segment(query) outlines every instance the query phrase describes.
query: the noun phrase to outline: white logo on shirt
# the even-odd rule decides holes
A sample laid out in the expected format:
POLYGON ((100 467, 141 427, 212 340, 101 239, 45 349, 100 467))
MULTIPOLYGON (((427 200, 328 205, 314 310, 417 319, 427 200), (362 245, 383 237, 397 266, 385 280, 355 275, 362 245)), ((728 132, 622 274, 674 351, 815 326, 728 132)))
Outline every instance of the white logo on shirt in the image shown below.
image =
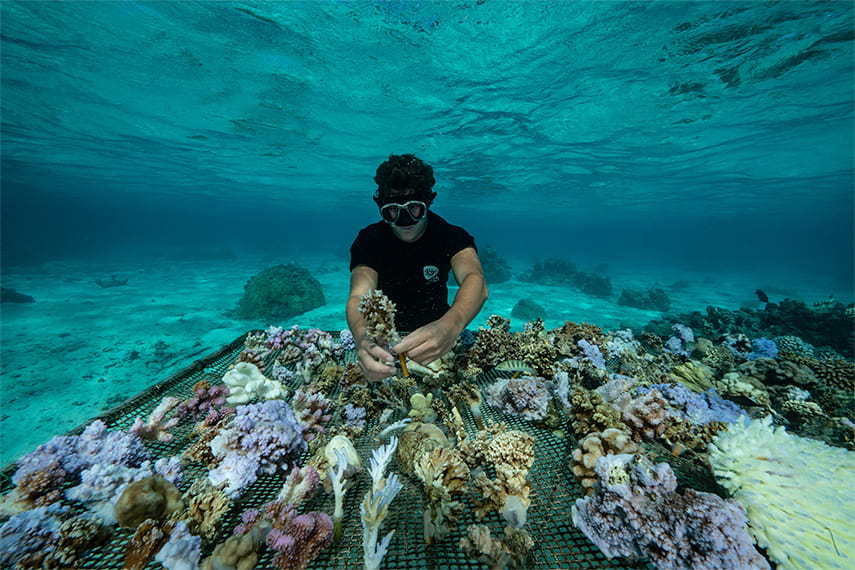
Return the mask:
POLYGON ((431 265, 423 266, 423 273, 424 277, 428 283, 438 281, 439 269, 435 266, 431 265))

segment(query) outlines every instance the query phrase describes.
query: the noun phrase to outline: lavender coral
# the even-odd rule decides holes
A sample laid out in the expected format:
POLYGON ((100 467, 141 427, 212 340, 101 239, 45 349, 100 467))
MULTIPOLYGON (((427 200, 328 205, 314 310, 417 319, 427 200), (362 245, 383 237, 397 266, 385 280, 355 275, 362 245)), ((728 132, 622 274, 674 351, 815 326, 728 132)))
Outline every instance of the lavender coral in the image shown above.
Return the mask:
POLYGON ((593 495, 576 501, 572 509, 572 522, 609 558, 620 556, 632 559, 650 558, 659 569, 684 568, 717 570, 724 569, 769 569, 769 564, 752 545, 752 540, 747 531, 745 510, 736 501, 688 489, 681 493, 675 492, 678 484, 668 463, 653 464, 641 455, 619 454, 600 457, 595 468, 600 481, 593 495))
POLYGON ((255 481, 258 472, 273 473, 278 469, 287 471, 307 447, 303 434, 303 427, 297 420, 291 407, 281 400, 271 400, 260 404, 240 405, 229 426, 221 431, 209 444, 213 455, 221 460, 218 466, 210 471, 209 478, 216 485, 224 485, 226 494, 231 498, 238 497, 245 487, 255 481))
POLYGON ((545 419, 551 395, 548 386, 542 378, 528 376, 515 379, 503 379, 496 382, 486 388, 488 403, 494 408, 522 418, 533 420, 545 419))

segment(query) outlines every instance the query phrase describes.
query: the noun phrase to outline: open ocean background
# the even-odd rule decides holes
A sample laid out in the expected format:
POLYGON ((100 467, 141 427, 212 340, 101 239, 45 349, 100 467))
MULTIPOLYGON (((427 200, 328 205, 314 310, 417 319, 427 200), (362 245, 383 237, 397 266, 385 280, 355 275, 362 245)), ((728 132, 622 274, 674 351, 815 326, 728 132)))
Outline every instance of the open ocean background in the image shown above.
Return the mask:
POLYGON ((520 275, 540 259, 559 258, 610 277, 616 290, 611 300, 517 279, 489 286, 492 295, 474 328, 495 312, 507 316, 520 298, 532 298, 546 308, 548 327, 573 319, 605 327, 641 326, 660 314, 615 303, 622 288, 667 287, 674 312, 759 305, 753 291, 761 287, 773 299, 853 301, 853 2, 556 2, 452 1, 194 2, 4 2, 0 3, 0 176, 2 180, 2 285, 35 298, 35 302, 2 304, 0 460, 3 464, 154 383, 254 327, 292 324, 343 329, 349 246, 359 229, 379 218, 372 201, 374 168, 391 153, 413 152, 436 168, 437 213, 472 232, 479 246, 490 245, 520 275), (327 304, 288 323, 241 322, 233 313, 245 282, 265 267, 293 261, 310 269, 323 285, 327 304), (93 282, 115 275, 129 284, 103 289, 93 282))

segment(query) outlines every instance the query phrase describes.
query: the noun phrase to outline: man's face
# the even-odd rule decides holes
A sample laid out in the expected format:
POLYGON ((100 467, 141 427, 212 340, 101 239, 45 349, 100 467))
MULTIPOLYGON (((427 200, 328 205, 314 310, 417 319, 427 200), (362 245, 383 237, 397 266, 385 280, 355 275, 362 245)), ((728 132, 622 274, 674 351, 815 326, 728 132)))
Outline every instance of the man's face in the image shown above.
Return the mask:
MULTIPOLYGON (((400 215, 397 223, 391 224, 392 231, 395 236, 402 241, 409 243, 415 242, 424 235, 427 225, 427 217, 426 212, 419 220, 414 222, 404 208, 400 215)), ((401 190, 393 189, 390 193, 389 198, 384 202, 389 203, 405 204, 410 201, 419 199, 415 197, 415 191, 411 189, 401 190)))

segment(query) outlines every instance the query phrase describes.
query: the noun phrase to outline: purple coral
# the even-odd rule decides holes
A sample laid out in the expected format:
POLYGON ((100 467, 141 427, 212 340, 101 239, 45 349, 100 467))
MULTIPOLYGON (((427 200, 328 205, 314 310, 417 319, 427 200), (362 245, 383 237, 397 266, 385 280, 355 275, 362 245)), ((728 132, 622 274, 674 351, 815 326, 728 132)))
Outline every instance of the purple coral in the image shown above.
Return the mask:
POLYGON ((549 403, 551 396, 549 388, 542 378, 526 376, 521 378, 499 380, 486 388, 488 403, 494 408, 516 416, 532 420, 540 420, 546 417, 549 403))
POLYGON ((297 390, 292 400, 292 407, 303 429, 303 437, 307 442, 315 439, 317 435, 326 433, 326 425, 332 418, 330 411, 331 401, 320 392, 312 391, 310 387, 304 387, 297 390))
POLYGON ((297 420, 291 407, 281 400, 271 400, 263 403, 239 406, 230 425, 222 430, 209 444, 215 457, 221 458, 220 464, 208 474, 214 485, 227 484, 226 494, 233 498, 238 496, 245 487, 254 481, 258 471, 270 474, 280 469, 284 471, 290 470, 291 465, 307 447, 303 434, 303 427, 297 420))
POLYGON ((580 339, 577 344, 582 351, 584 358, 592 363, 597 368, 602 369, 606 368, 605 358, 597 345, 591 343, 584 339, 580 339))
POLYGON ((592 496, 577 500, 572 510, 573 523, 609 558, 620 556, 636 559, 649 557, 659 569, 688 568, 717 570, 721 568, 768 569, 770 564, 755 550, 746 527, 746 512, 736 501, 689 489, 678 494, 676 479, 668 463, 653 464, 643 456, 621 454, 600 457, 595 468, 599 481, 592 496))
POLYGON ((330 516, 322 512, 310 512, 297 515, 292 511, 284 525, 274 523, 274 527, 267 536, 267 544, 280 553, 271 560, 276 568, 292 570, 300 570, 305 568, 327 547, 333 542, 333 523, 330 516))
POLYGON ((0 565, 4 568, 11 568, 23 561, 30 555, 37 553, 48 554, 55 552, 60 536, 60 527, 63 521, 71 515, 71 508, 55 503, 50 505, 39 507, 13 515, 0 527, 0 565))
POLYGON ((31 473, 55 468, 54 463, 65 471, 67 479, 74 479, 86 468, 99 463, 107 463, 131 467, 137 467, 151 457, 139 436, 121 431, 108 432, 104 421, 96 420, 88 425, 81 435, 57 436, 17 460, 18 469, 13 477, 13 482, 17 484, 29 477, 31 473))
MULTIPOLYGON (((189 417, 196 419, 206 416, 212 411, 224 408, 226 403, 226 398, 229 393, 229 387, 223 384, 215 385, 197 385, 194 390, 194 395, 179 404, 175 411, 175 415, 180 418, 189 417)), ((226 408, 227 412, 232 410, 226 408)))
POLYGON ((705 425, 712 422, 720 422, 733 423, 740 417, 745 415, 744 411, 734 402, 721 398, 713 387, 700 394, 679 383, 663 383, 635 389, 637 394, 644 394, 656 389, 667 400, 671 408, 671 413, 681 418, 686 419, 697 425, 705 425))
POLYGON ((778 355, 778 348, 775 342, 766 338, 757 338, 752 343, 752 352, 747 356, 747 360, 755 360, 759 358, 766 358, 775 359, 778 355))
POLYGON ((666 351, 679 356, 688 356, 689 352, 688 347, 690 343, 694 342, 694 334, 691 328, 678 323, 671 326, 675 334, 666 341, 664 347, 666 351))

